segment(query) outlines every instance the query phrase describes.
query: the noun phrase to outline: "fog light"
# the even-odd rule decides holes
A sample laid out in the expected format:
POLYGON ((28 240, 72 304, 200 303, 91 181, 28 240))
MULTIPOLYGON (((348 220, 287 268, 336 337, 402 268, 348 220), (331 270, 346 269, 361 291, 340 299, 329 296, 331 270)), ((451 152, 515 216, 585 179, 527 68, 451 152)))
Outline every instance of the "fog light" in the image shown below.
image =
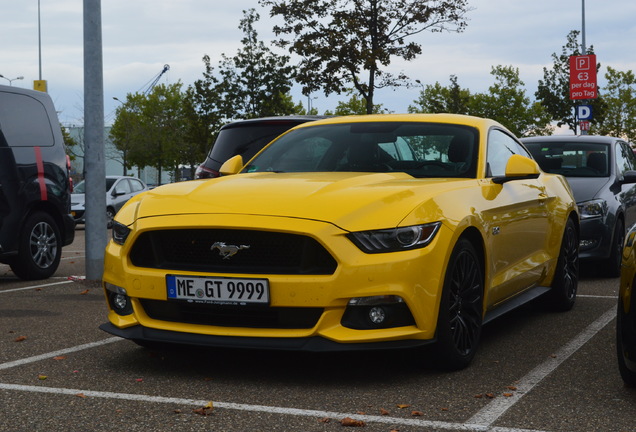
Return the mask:
POLYGON ((375 306, 370 308, 368 313, 370 321, 376 325, 381 325, 384 321, 386 318, 386 313, 384 309, 379 306, 375 306))
POLYGON ((113 305, 116 309, 120 310, 124 310, 127 306, 128 305, 128 301, 125 295, 119 294, 115 294, 113 297, 113 305))

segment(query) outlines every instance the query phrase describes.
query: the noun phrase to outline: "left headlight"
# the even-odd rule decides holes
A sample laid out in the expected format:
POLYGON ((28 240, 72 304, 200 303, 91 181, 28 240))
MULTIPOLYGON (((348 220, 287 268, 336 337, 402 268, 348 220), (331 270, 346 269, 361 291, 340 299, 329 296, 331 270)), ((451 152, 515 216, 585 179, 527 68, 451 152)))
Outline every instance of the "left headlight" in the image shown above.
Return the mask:
POLYGON ((359 249, 366 253, 381 253, 401 251, 425 247, 431 242, 441 226, 441 221, 427 224, 376 230, 353 232, 346 235, 359 249))

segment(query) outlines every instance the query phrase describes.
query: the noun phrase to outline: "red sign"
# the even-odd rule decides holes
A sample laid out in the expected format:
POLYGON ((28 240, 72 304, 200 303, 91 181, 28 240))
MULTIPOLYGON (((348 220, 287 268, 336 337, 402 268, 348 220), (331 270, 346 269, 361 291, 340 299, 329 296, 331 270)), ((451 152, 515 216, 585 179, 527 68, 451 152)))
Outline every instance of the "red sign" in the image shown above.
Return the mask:
POLYGON ((579 99, 593 99, 597 97, 596 55, 592 54, 590 55, 570 56, 570 99, 576 100, 579 99))
POLYGON ((590 129, 590 122, 588 121, 580 121, 580 130, 583 131, 589 131, 590 129))

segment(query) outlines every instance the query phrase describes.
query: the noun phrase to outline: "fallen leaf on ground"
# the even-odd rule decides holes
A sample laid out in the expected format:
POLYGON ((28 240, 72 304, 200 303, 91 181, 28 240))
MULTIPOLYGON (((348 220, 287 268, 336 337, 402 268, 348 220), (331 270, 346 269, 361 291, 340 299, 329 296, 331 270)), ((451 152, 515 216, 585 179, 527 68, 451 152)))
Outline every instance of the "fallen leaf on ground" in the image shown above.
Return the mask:
POLYGON ((52 359, 56 360, 57 360, 57 361, 66 359, 66 357, 64 356, 57 356, 52 359))
POLYGON ((513 391, 517 390, 517 387, 515 386, 509 386, 507 387, 509 390, 513 390, 513 391))
POLYGON ((423 412, 419 411, 412 411, 411 414, 411 416, 423 416, 423 412))
POLYGON ((48 377, 45 375, 38 375, 38 379, 41 380, 46 380, 48 377))
POLYGON ((89 289, 87 289, 79 293, 80 295, 84 295, 88 293, 89 293, 89 289))
POLYGON ((324 423, 328 423, 332 420, 330 418, 326 417, 324 418, 322 418, 318 420, 319 422, 324 423))
POLYGON ((513 395, 513 393, 503 393, 503 396, 506 397, 512 397, 513 395))
POLYGON ((20 336, 18 337, 13 341, 17 342, 21 342, 27 339, 27 337, 25 336, 20 336))
POLYGON ((198 408, 193 410, 193 414, 194 413, 205 416, 212 415, 213 413, 213 404, 210 400, 204 407, 198 408))
POLYGON ((495 398, 495 395, 492 393, 487 393, 486 396, 487 397, 493 399, 491 398, 495 398))
POLYGON ((361 420, 357 420, 347 417, 343 419, 340 422, 342 426, 351 427, 364 427, 365 423, 361 420))
POLYGON ((403 409, 407 408, 411 406, 410 404, 397 404, 396 406, 401 409, 403 409))
POLYGON ((380 414, 383 415, 389 415, 389 411, 388 411, 384 409, 380 409, 380 414))
POLYGON ((77 397, 84 398, 88 397, 82 393, 79 393, 75 395, 77 397))

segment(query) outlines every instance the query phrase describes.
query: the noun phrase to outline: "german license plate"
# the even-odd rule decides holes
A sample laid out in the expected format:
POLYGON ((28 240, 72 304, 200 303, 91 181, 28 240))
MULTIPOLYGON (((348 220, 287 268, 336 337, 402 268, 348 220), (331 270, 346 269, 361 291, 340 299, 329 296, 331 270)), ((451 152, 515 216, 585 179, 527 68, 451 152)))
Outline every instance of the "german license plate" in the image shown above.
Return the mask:
POLYGON ((264 305, 269 304, 269 284, 267 279, 256 279, 209 277, 174 275, 166 275, 167 299, 182 300, 197 303, 205 303, 229 305, 264 305))

